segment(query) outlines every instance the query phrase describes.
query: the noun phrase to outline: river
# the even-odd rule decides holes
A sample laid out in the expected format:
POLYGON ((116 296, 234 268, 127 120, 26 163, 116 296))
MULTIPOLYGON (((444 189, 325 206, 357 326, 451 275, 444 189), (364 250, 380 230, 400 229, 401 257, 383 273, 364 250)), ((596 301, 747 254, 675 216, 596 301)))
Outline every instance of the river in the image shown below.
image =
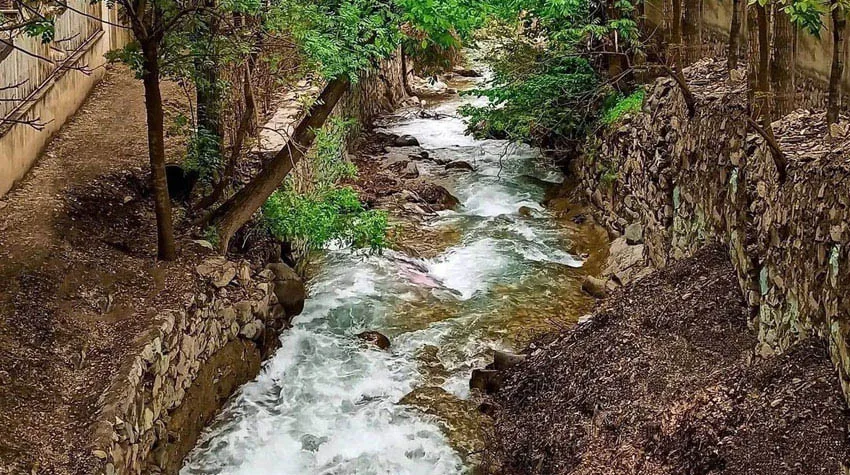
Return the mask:
MULTIPOLYGON (((281 348, 265 364, 260 375, 237 392, 188 458, 181 474, 446 474, 470 472, 483 442, 479 429, 486 419, 477 413, 475 397, 467 387, 471 371, 488 363, 492 349, 517 350, 536 332, 572 322, 589 310, 593 301, 581 292, 580 283, 586 272, 597 272, 604 238, 593 226, 555 217, 542 206, 546 184, 562 181, 563 177, 536 149, 492 140, 478 141, 464 134, 465 125, 456 113, 459 106, 473 98, 454 97, 432 104, 430 119, 403 109, 382 123, 390 133, 415 135, 432 157, 468 161, 476 171, 444 173, 437 164, 420 164, 421 173, 440 175, 440 181, 462 202, 457 211, 443 212, 425 224, 432 232, 452 236, 436 254, 424 260, 390 249, 377 256, 344 249, 329 249, 315 266, 304 311, 281 337, 281 348), (388 336, 393 344, 385 351, 367 345, 355 335, 372 329, 388 336)), ((452 86, 470 87, 471 80, 452 86)))

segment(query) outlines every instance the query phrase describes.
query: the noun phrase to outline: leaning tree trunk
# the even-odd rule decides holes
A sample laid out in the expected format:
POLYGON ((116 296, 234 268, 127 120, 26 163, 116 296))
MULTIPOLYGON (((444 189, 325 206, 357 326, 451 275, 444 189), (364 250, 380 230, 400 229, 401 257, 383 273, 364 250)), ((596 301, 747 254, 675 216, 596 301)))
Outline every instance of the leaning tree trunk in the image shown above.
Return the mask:
POLYGON ((695 63, 701 56, 701 14, 700 10, 701 0, 684 0, 684 10, 682 18, 682 28, 684 48, 682 59, 683 67, 695 63))
POLYGON ((741 16, 742 0, 732 0, 732 14, 728 40, 727 55, 727 68, 730 72, 737 69, 738 63, 740 45, 741 25, 741 16))
POLYGON ((212 223, 216 228, 219 240, 219 250, 223 253, 227 251, 230 239, 234 233, 250 220, 253 215, 278 188, 289 173, 311 147, 316 137, 316 131, 321 128, 342 96, 350 87, 350 81, 344 76, 330 81, 295 129, 286 145, 268 162, 256 177, 217 209, 211 217, 212 223))
POLYGON ((833 51, 828 90, 827 115, 827 125, 837 124, 838 120, 841 98, 841 82, 844 66, 842 59, 844 51, 844 32, 846 24, 846 19, 844 9, 837 5, 837 0, 831 0, 833 29, 832 28, 833 44, 833 51))
POLYGON ((143 79, 147 120, 148 144, 154 196, 158 236, 158 257, 163 260, 174 260, 176 256, 176 249, 173 229, 171 207, 165 170, 164 118, 160 82, 160 76, 158 52, 158 47, 154 41, 142 43, 143 51, 143 79))
POLYGON ((788 14, 784 12, 781 5, 774 5, 774 25, 773 58, 771 69, 771 77, 774 94, 773 112, 778 117, 784 116, 794 110, 795 106, 794 61, 794 27, 788 14))

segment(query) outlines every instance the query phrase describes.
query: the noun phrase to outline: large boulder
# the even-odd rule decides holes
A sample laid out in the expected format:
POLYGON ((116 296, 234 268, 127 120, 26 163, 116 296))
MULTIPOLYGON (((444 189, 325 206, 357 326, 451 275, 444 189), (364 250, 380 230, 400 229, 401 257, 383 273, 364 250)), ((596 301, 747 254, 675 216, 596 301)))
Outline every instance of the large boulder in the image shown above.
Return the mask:
POLYGON ((591 276, 586 276, 582 283, 582 290, 595 298, 602 299, 607 296, 607 283, 605 280, 591 276))
POLYGON ((445 188, 439 185, 433 184, 426 184, 417 190, 418 195, 436 211, 451 209, 455 209, 460 203, 459 199, 454 196, 445 188))
POLYGON ((501 372, 494 369, 474 369, 471 376, 470 383, 470 389, 478 390, 486 394, 492 394, 498 392, 502 385, 503 377, 501 372))
POLYGON ((298 315, 303 311, 304 303, 306 299, 306 289, 302 280, 298 274, 289 266, 281 262, 268 264, 266 268, 274 273, 274 278, 273 282, 275 295, 282 306, 288 318, 298 315))

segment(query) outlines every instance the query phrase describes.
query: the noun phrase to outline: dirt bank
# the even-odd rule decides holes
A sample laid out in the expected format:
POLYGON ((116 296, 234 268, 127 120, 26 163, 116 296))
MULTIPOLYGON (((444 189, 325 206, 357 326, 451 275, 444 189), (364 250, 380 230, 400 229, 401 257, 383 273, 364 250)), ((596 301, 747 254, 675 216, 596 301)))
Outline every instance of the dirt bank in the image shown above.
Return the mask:
POLYGON ((763 358, 753 353, 758 341, 747 327, 747 311, 725 249, 709 248, 623 288, 599 306, 589 321, 531 345, 529 359, 508 372, 502 390, 492 397, 495 427, 486 456, 488 470, 498 473, 651 474, 837 474, 850 453, 847 430, 850 419, 824 345, 814 341, 805 342, 783 356, 763 358))

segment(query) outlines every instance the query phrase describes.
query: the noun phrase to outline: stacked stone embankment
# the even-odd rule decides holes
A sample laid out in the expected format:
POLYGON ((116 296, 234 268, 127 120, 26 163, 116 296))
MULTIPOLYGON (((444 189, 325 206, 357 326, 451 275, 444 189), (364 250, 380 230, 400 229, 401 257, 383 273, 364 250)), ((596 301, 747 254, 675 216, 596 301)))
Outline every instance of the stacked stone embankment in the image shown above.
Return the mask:
POLYGON ((833 360, 839 370, 842 387, 850 402, 850 301, 850 268, 848 264, 850 233, 850 140, 845 123, 828 131, 823 112, 800 110, 773 123, 779 145, 788 161, 788 178, 781 183, 768 146, 747 124, 746 85, 743 79, 730 81, 724 64, 704 59, 685 71, 698 103, 694 115, 689 115, 679 88, 670 78, 662 78, 649 86, 642 112, 622 120, 589 146, 586 154, 573 166, 602 223, 618 232, 639 228, 646 258, 656 267, 664 267, 672 261, 691 255, 708 242, 720 242, 726 246, 751 312, 750 326, 758 332, 760 354, 782 353, 798 341, 814 336, 828 339, 833 360))

